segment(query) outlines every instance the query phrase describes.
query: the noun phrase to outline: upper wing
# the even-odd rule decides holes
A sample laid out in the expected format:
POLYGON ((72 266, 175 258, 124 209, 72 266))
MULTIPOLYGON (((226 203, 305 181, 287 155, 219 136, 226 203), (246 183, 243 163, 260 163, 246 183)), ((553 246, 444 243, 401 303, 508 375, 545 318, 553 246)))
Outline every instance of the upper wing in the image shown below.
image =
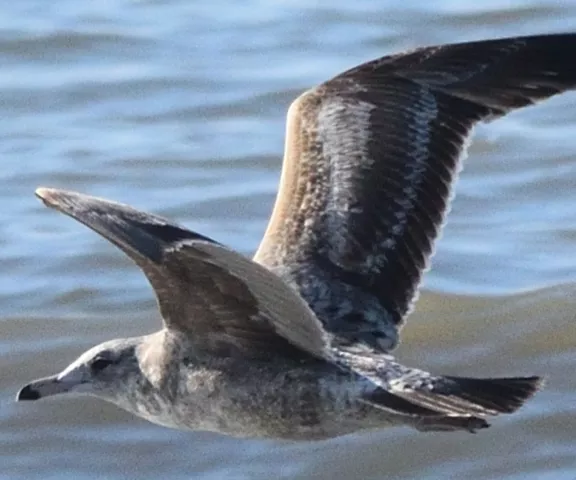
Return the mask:
POLYGON ((265 268, 209 239, 171 223, 159 217, 138 211, 124 205, 72 192, 41 188, 36 193, 46 204, 78 220, 103 236, 117 246, 141 267, 155 291, 166 327, 184 333, 197 353, 206 352, 212 355, 260 357, 267 358, 271 355, 285 355, 292 358, 319 357, 324 356, 325 332, 313 313, 299 296, 277 276, 265 268))
POLYGON ((479 121, 498 116, 576 86, 576 34, 565 34, 505 39, 423 48, 408 53, 381 58, 348 71, 300 96, 290 107, 287 120, 286 148, 279 192, 269 225, 254 259, 277 273, 298 290, 326 327, 342 341, 389 350, 397 344, 398 328, 410 309, 446 213, 453 183, 460 168, 459 161, 472 127, 479 121))

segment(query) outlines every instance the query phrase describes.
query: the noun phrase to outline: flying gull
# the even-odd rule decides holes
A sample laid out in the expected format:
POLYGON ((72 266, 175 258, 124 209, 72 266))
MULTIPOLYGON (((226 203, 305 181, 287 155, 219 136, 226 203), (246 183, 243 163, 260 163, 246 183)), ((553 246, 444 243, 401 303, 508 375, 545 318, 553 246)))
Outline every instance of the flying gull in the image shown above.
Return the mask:
POLYGON ((444 219, 467 139, 476 123, 493 119, 576 86, 576 33, 501 39, 431 47, 377 59, 352 69, 300 95, 288 111, 285 155, 278 195, 267 230, 253 261, 210 239, 167 220, 117 203, 72 192, 40 187, 36 193, 45 204, 85 224, 117 246, 141 268, 154 289, 165 328, 151 335, 108 341, 89 350, 58 374, 32 382, 20 390, 17 400, 34 400, 52 395, 75 392, 98 396, 150 421, 169 427, 220 432, 231 435, 295 439, 321 439, 370 428, 407 424, 421 431, 476 431, 488 426, 487 417, 515 411, 542 386, 540 377, 488 378, 481 379, 437 375, 399 364, 390 353, 398 342, 399 330, 410 311, 444 219))

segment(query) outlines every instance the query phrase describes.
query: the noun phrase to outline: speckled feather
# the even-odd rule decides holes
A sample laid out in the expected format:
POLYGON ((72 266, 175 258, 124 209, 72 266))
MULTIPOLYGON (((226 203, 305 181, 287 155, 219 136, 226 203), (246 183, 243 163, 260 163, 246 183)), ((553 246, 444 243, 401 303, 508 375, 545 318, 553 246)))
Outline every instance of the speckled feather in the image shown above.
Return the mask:
POLYGON ((180 428, 212 430, 233 435, 309 439, 325 438, 363 429, 403 424, 425 431, 462 430, 474 432, 489 425, 484 417, 515 411, 542 386, 539 377, 492 378, 480 379, 436 375, 400 364, 388 353, 397 344, 400 327, 412 304, 445 217, 466 141, 475 124, 576 86, 576 34, 506 39, 426 48, 369 62, 351 70, 303 94, 291 105, 288 115, 285 157, 278 196, 265 236, 252 261, 214 241, 161 218, 107 200, 51 189, 39 189, 36 194, 49 206, 70 215, 114 243, 141 267, 156 293, 165 328, 152 335, 106 342, 89 350, 59 374, 32 382, 20 390, 18 400, 33 400, 74 389, 109 400, 155 423, 180 428))
POLYGON ((126 205, 76 193, 41 188, 39 195, 46 204, 61 211, 101 234, 119 248, 140 266, 155 291, 164 323, 168 328, 186 333, 197 354, 205 350, 209 355, 268 358, 271 354, 306 359, 313 355, 321 358, 326 346, 325 332, 313 313, 301 299, 273 273, 210 239, 185 229, 158 216, 143 213, 126 205))
POLYGON ((576 75, 576 64, 567 60, 576 48, 575 36, 567 34, 517 38, 430 47, 382 58, 356 67, 305 93, 291 105, 288 116, 285 160, 277 201, 266 233, 254 258, 277 273, 301 293, 327 329, 342 344, 363 344, 382 351, 390 351, 398 343, 398 329, 411 309, 445 217, 467 139, 477 121, 491 119, 573 87, 576 75))

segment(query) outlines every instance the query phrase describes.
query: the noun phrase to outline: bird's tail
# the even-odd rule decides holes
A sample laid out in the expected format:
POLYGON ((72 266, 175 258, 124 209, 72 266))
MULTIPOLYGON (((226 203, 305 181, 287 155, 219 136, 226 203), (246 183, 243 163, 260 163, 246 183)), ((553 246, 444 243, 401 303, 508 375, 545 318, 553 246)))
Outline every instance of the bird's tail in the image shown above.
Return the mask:
POLYGON ((399 382, 393 382, 388 391, 401 398, 421 407, 440 413, 451 415, 462 415, 491 416, 506 413, 512 413, 522 406, 526 401, 536 393, 542 384, 542 379, 537 377, 489 378, 484 379, 447 376, 433 377, 430 382, 422 385, 399 382))
POLYGON ((543 383, 542 378, 536 376, 528 377, 496 378, 471 378, 446 376, 446 380, 454 385, 453 390, 448 396, 461 400, 463 407, 468 403, 478 406, 491 415, 503 413, 512 413, 518 409, 542 387, 543 383))
POLYGON ((472 432, 489 426, 486 417, 511 413, 517 410, 543 386, 542 377, 474 378, 451 376, 437 376, 421 370, 404 366, 395 362, 393 357, 380 354, 373 355, 365 351, 358 353, 339 348, 334 350, 336 361, 358 373, 378 387, 365 394, 361 401, 391 414, 403 416, 406 422, 411 422, 418 428, 424 430, 468 430, 472 432))
POLYGON ((386 389, 387 394, 402 400, 391 403, 390 398, 382 394, 383 389, 378 389, 366 400, 374 406, 398 413, 415 417, 414 426, 419 429, 432 431, 445 430, 467 430, 471 432, 488 427, 485 417, 514 412, 518 409, 541 388, 543 381, 538 377, 491 378, 472 378, 446 376, 442 377, 433 377, 429 383, 420 385, 393 381, 386 389), (395 408, 390 408, 393 403, 395 408))

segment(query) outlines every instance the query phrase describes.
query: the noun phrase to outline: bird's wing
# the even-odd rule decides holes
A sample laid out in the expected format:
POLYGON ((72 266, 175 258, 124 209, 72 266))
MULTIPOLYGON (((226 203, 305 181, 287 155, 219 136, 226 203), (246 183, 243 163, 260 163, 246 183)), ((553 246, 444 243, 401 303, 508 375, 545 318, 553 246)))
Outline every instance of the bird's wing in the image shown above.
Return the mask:
POLYGON ((138 211, 128 206, 81 194, 52 189, 40 188, 36 193, 47 206, 59 210, 89 227, 117 246, 141 267, 154 289, 166 327, 185 334, 196 352, 223 356, 268 357, 272 355, 285 355, 293 358, 320 357, 324 356, 325 334, 319 321, 298 294, 273 273, 249 259, 209 239, 156 216, 138 211))
POLYGON ((466 142, 476 122, 500 116, 576 86, 576 34, 514 38, 423 48, 407 53, 382 58, 354 68, 303 94, 291 105, 287 118, 286 148, 279 190, 271 219, 254 259, 278 274, 299 291, 327 329, 345 343, 360 344, 387 351, 396 346, 399 328, 410 310, 445 217, 466 142))

